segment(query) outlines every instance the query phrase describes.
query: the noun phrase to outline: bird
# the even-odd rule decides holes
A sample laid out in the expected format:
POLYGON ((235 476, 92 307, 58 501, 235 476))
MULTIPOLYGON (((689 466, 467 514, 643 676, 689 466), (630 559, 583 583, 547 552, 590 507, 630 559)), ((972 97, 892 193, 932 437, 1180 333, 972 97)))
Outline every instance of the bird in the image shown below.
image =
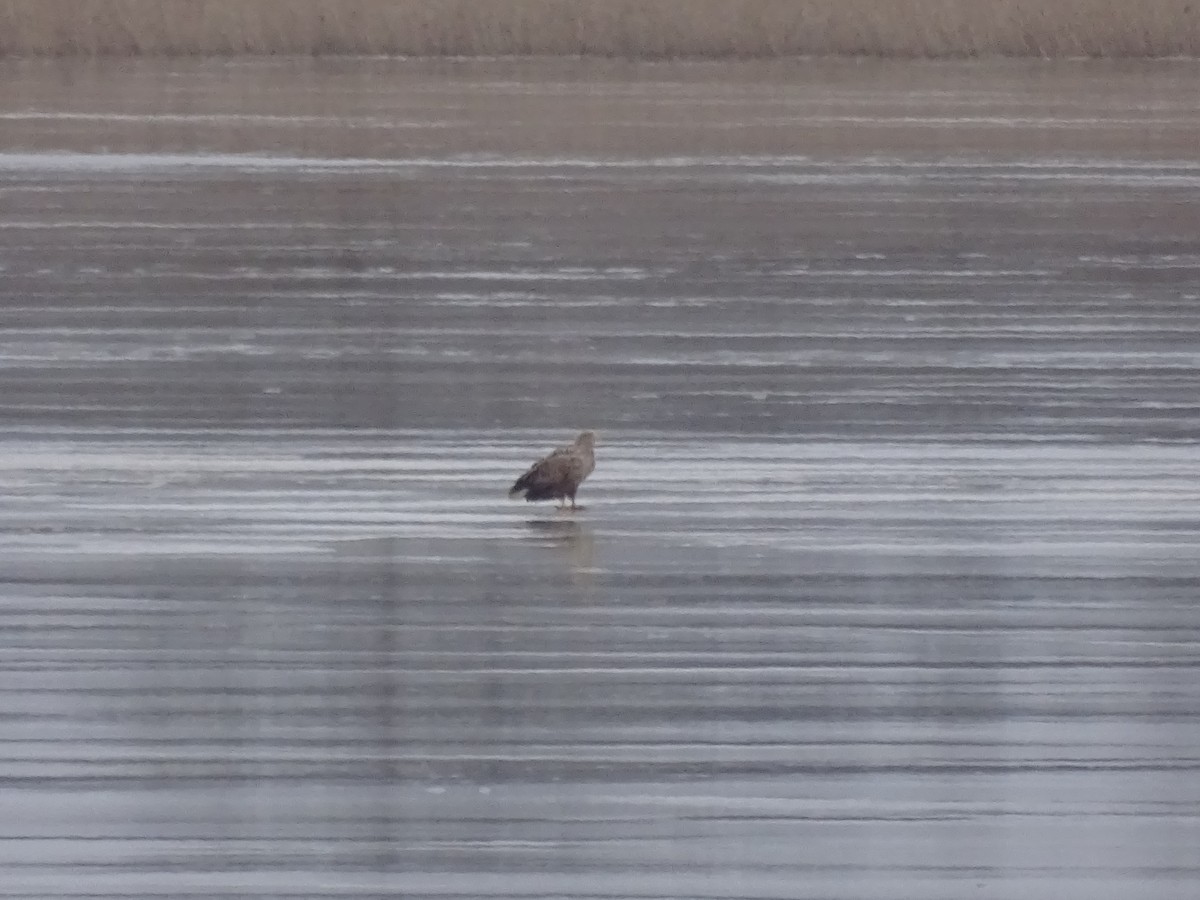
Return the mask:
POLYGON ((594 448, 596 443, 594 431, 586 430, 579 434, 573 444, 556 449, 532 465, 513 485, 509 492, 510 499, 522 497, 529 502, 551 499, 560 500, 559 509, 566 509, 566 500, 570 499, 570 510, 578 509, 575 498, 579 486, 595 468, 594 448))

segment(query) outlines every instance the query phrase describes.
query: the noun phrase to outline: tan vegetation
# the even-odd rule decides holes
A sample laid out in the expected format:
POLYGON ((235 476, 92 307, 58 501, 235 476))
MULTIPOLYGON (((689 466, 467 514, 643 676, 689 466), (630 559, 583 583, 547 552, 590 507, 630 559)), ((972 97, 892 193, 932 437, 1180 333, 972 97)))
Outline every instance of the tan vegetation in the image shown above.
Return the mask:
POLYGON ((906 57, 965 57, 986 55, 1131 57, 1200 55, 1200 0, 0 0, 0 54, 74 55, 129 54, 363 54, 488 56, 505 55, 596 55, 643 58, 808 55, 860 55, 906 57))

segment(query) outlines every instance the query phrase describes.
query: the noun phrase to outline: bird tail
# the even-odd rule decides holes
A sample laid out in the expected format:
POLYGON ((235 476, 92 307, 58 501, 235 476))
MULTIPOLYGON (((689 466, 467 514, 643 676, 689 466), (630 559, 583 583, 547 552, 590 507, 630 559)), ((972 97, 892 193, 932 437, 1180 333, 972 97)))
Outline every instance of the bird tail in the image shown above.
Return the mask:
POLYGON ((528 475, 523 475, 513 484, 508 493, 509 499, 516 499, 522 497, 526 492, 528 488, 528 475))
POLYGON ((510 498, 523 498, 530 502, 554 498, 558 495, 554 487, 543 482, 536 477, 536 472, 532 471, 520 477, 514 484, 508 493, 510 498))

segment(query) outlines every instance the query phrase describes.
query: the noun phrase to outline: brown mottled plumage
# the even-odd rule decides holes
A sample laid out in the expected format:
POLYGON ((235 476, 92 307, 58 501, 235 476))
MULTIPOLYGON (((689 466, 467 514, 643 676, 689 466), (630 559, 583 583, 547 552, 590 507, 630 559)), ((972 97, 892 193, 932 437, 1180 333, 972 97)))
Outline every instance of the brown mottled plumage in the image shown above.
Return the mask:
POLYGON ((533 464, 514 484, 508 494, 513 498, 523 496, 527 502, 558 498, 563 506, 566 499, 570 500, 572 509, 576 509, 575 496, 581 483, 595 468, 594 452, 595 436, 592 431, 583 431, 572 445, 559 448, 533 464))

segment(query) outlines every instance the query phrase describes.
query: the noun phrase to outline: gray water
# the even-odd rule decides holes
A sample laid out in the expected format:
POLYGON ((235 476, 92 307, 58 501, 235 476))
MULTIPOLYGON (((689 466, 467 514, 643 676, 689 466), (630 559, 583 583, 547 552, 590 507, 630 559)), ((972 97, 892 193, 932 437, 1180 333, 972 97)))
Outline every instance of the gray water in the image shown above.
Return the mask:
POLYGON ((1200 897, 1200 454, 1200 125, 1195 64, 665 64, 288 61, 0 63, 0 476, 7 500, 0 511, 0 897, 1050 898, 1087 900, 1200 897), (585 426, 599 431, 598 465, 573 516, 504 499, 525 465, 585 426))

